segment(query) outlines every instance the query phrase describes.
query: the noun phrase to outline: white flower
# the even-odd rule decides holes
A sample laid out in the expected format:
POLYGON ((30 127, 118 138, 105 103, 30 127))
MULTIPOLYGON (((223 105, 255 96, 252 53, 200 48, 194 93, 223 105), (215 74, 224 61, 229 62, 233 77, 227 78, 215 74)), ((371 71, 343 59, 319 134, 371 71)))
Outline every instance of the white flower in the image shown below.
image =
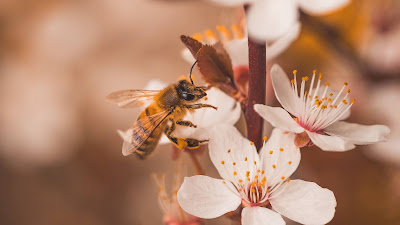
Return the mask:
POLYGON ((274 41, 285 34, 298 22, 299 16, 298 8, 312 15, 321 15, 343 7, 351 1, 349 0, 208 0, 210 1, 224 5, 232 6, 244 4, 249 4, 250 6, 247 13, 248 29, 250 37, 254 38, 261 41, 274 41))
POLYGON ((285 134, 279 129, 274 130, 269 141, 264 143, 259 156, 253 143, 242 136, 234 126, 222 125, 213 129, 213 136, 209 143, 210 158, 223 179, 217 179, 205 176, 186 177, 178 193, 178 200, 182 208, 187 212, 201 218, 215 218, 234 210, 241 204, 244 208, 242 212, 242 225, 276 225, 285 224, 281 215, 303 224, 325 224, 333 218, 335 212, 336 202, 334 195, 330 190, 323 188, 312 182, 297 180, 290 181, 288 177, 296 170, 300 161, 300 150, 290 141, 295 134, 285 134))
MULTIPOLYGON (((240 103, 223 92, 216 88, 212 88, 206 91, 207 95, 206 97, 199 101, 199 103, 209 104, 218 107, 218 110, 210 108, 203 108, 197 109, 192 113, 188 113, 183 120, 187 120, 198 126, 196 128, 177 125, 172 135, 177 137, 188 138, 194 138, 200 140, 206 140, 210 138, 209 133, 209 129, 214 126, 220 124, 229 124, 234 125, 239 120, 241 113, 240 103)), ((158 80, 151 80, 145 88, 147 90, 159 90, 165 87, 166 84, 158 80)), ((129 143, 132 134, 131 130, 123 131, 117 131, 123 139, 129 143)), ((165 135, 162 135, 159 144, 171 143, 165 135)), ((143 110, 144 108, 148 105, 144 105, 143 110)))
MULTIPOLYGON (((248 66, 249 62, 248 49, 248 38, 243 29, 240 25, 233 24, 230 29, 224 26, 217 26, 217 32, 210 30, 206 30, 203 35, 201 32, 194 35, 192 37, 204 44, 208 44, 212 45, 218 42, 218 41, 222 43, 231 59, 233 68, 241 66, 248 66)), ((266 45, 266 59, 270 60, 276 57, 288 48, 291 43, 296 40, 299 35, 300 31, 300 23, 297 22, 284 34, 278 39, 273 42, 271 42, 266 45)), ((192 65, 195 61, 194 57, 188 49, 184 49, 182 52, 182 57, 192 65)))
POLYGON ((351 89, 346 89, 347 83, 345 83, 340 92, 336 94, 329 92, 329 83, 322 87, 321 82, 322 76, 320 73, 317 83, 314 70, 310 86, 307 90, 305 85, 309 77, 302 77, 300 89, 298 91, 296 76, 296 71, 294 71, 294 78, 290 81, 285 73, 278 65, 274 65, 271 71, 271 77, 276 97, 281 104, 283 108, 277 107, 272 107, 258 104, 254 106, 256 112, 275 127, 291 132, 296 133, 295 142, 297 146, 302 147, 308 144, 310 140, 316 145, 324 150, 337 151, 346 151, 354 148, 356 144, 369 144, 387 140, 390 130, 387 126, 377 125, 367 126, 339 121, 348 117, 354 100, 348 101, 348 95, 351 89), (291 114, 295 117, 294 119, 289 115, 291 114), (317 87, 314 89, 315 82, 317 87))

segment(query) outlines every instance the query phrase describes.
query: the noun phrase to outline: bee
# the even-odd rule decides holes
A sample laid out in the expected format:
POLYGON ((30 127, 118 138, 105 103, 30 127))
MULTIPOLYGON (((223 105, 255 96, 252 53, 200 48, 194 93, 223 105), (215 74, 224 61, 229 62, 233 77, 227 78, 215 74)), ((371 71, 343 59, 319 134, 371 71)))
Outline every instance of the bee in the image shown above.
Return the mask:
POLYGON ((145 102, 151 103, 145 110, 141 112, 138 118, 130 129, 128 129, 128 137, 124 141, 121 153, 125 156, 135 153, 141 159, 147 158, 153 151, 157 145, 163 133, 168 137, 168 139, 180 149, 189 148, 198 148, 200 144, 209 140, 200 140, 189 138, 174 137, 173 132, 177 126, 197 127, 192 122, 183 120, 184 116, 189 112, 192 112, 197 109, 207 107, 216 109, 218 108, 208 104, 197 103, 199 100, 206 96, 206 87, 198 86, 194 85, 191 75, 195 62, 190 71, 190 82, 186 79, 170 85, 159 91, 141 90, 124 90, 115 92, 106 96, 106 101, 117 105, 123 108, 130 108, 141 105, 145 102))

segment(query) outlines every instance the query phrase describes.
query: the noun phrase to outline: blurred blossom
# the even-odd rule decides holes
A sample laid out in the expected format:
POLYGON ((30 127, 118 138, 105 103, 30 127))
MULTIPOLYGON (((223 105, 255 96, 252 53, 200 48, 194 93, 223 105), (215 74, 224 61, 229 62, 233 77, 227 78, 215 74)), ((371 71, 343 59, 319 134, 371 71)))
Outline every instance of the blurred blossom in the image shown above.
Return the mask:
POLYGON ((366 111, 369 111, 374 116, 378 115, 381 120, 391 128, 391 137, 387 142, 379 143, 373 146, 369 146, 366 152, 371 158, 381 160, 395 165, 400 166, 400 113, 398 113, 400 110, 400 104, 392 104, 399 101, 400 97, 400 89, 398 83, 394 83, 392 84, 385 84, 374 86, 373 89, 368 92, 370 95, 368 99, 369 103, 362 108, 366 111), (388 106, 390 106, 390 110, 388 110, 388 106))
MULTIPOLYGON (((176 126, 173 135, 177 137, 188 138, 192 138, 200 140, 207 140, 210 138, 209 129, 219 124, 229 124, 234 125, 239 120, 241 113, 240 103, 223 92, 216 88, 212 88, 206 91, 207 96, 199 101, 199 103, 208 104, 218 107, 218 110, 207 108, 202 108, 194 110, 191 114, 190 112, 182 119, 193 122, 197 127, 176 126)), ((168 85, 158 80, 151 80, 145 88, 147 90, 160 90, 168 85)), ((128 129, 126 132, 118 130, 118 132, 124 141, 131 143, 133 137, 132 136, 133 129, 128 129)), ((171 143, 171 141, 163 134, 159 143, 164 144, 171 143)), ((144 110, 147 105, 143 105, 144 110)))
POLYGON ((153 177, 158 187, 158 196, 159 204, 163 214, 163 224, 168 225, 199 225, 203 224, 201 219, 191 215, 182 210, 178 202, 177 197, 177 193, 180 186, 183 180, 182 164, 179 160, 176 165, 174 176, 173 184, 171 194, 167 194, 165 178, 166 178, 165 174, 158 176, 156 174, 152 174, 152 178, 153 177))
POLYGON ((253 0, 209 0, 209 1, 224 5, 232 6, 237 5, 248 4, 249 8, 247 14, 248 28, 250 37, 260 41, 273 41, 283 36, 294 28, 296 23, 298 23, 299 15, 298 9, 300 9, 312 15, 320 15, 328 13, 339 8, 341 8, 348 4, 351 0, 270 0, 261 0, 257 1, 253 0))
POLYGON ((0 98, 3 105, 0 115, 1 127, 1 153, 7 156, 12 162, 18 166, 43 166, 58 163, 67 159, 73 153, 80 136, 80 127, 79 123, 77 103, 72 80, 67 76, 49 68, 45 69, 44 68, 38 69, 30 65, 16 64, 9 62, 2 65, 1 73, 8 75, 1 78, 0 87, 1 93, 0 98))
POLYGON ((288 179, 297 168, 300 162, 300 149, 293 144, 294 133, 285 134, 282 130, 276 129, 272 132, 271 137, 263 146, 259 155, 253 143, 242 136, 234 126, 225 125, 216 127, 212 131, 213 135, 209 144, 210 158, 223 179, 217 179, 200 175, 186 178, 178 192, 178 200, 182 208, 189 213, 202 218, 215 218, 229 212, 233 211, 241 205, 244 207, 241 216, 242 225, 263 225, 268 224, 273 225, 286 224, 281 215, 303 224, 327 224, 335 215, 336 200, 332 191, 322 188, 315 183, 301 180, 292 180, 288 179))
POLYGON ((346 118, 350 115, 349 111, 355 100, 348 101, 349 90, 346 81, 339 93, 332 93, 329 89, 329 83, 321 87, 322 76, 320 73, 315 90, 314 86, 316 71, 314 71, 308 91, 305 86, 309 78, 306 76, 302 78, 300 90, 298 90, 296 75, 296 71, 294 71, 294 78, 290 82, 284 71, 278 65, 274 65, 271 71, 271 77, 276 97, 283 107, 272 107, 259 104, 255 105, 255 109, 261 116, 275 127, 282 129, 286 131, 296 133, 294 141, 297 146, 302 147, 312 143, 324 150, 329 151, 345 151, 355 148, 355 144, 359 145, 372 144, 378 142, 387 141, 390 131, 387 126, 379 125, 374 125, 368 126, 340 121, 346 118), (290 116, 295 116, 295 120, 290 116))

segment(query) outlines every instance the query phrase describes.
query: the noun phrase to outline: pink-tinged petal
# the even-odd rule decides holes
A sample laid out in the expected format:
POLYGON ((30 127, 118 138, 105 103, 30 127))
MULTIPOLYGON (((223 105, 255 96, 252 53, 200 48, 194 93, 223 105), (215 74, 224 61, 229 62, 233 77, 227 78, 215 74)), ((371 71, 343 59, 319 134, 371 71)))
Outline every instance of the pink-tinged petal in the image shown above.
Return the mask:
POLYGON ((297 117, 295 110, 295 100, 294 92, 289 79, 286 74, 283 70, 278 64, 274 64, 272 67, 271 72, 271 78, 275 94, 276 97, 281 104, 283 108, 293 115, 297 117))
POLYGON ((302 224, 315 224, 313 225, 325 224, 332 220, 335 214, 336 200, 333 192, 328 189, 321 187, 315 183, 301 180, 292 180, 283 184, 281 187, 284 191, 271 199, 270 201, 272 208, 284 216, 302 224))
POLYGON ((247 14, 248 28, 249 36, 256 40, 258 40, 261 42, 270 41, 274 41, 287 33, 293 25, 297 22, 298 18, 298 14, 297 5, 294 0, 264 0, 262 1, 257 1, 253 4, 250 7, 247 14))
POLYGON ((289 47, 291 43, 297 39, 300 33, 301 24, 298 22, 292 26, 286 34, 285 34, 277 40, 270 45, 266 47, 266 56, 267 60, 270 60, 281 54, 283 52, 289 47))
POLYGON ((328 134, 340 137, 344 139, 352 142, 355 144, 368 144, 380 142, 388 140, 390 133, 389 127, 382 125, 363 125, 341 121, 340 121, 331 125, 323 130, 328 134))
POLYGON ((196 176, 190 177, 185 177, 183 182, 177 194, 178 201, 184 211, 197 217, 209 219, 218 217, 228 212, 233 211, 241 204, 241 199, 235 191, 237 191, 232 184, 228 181, 225 182, 222 180, 200 175, 196 176))
POLYGON ((269 209, 262 207, 245 207, 242 212, 242 217, 241 221, 242 225, 284 225, 286 224, 281 215, 269 209))
POLYGON ((218 4, 228 6, 238 6, 240 5, 254 2, 254 0, 208 0, 208 1, 218 4))
POLYGON ((319 15, 326 14, 344 7, 351 1, 349 0, 297 0, 300 7, 307 13, 315 15, 319 15))
POLYGON ((248 66, 249 62, 248 55, 248 43, 247 38, 243 38, 241 39, 237 39, 227 42, 224 46, 231 59, 233 67, 246 65, 248 66))
POLYGON ((355 145, 352 143, 343 139, 343 138, 336 136, 332 136, 319 134, 312 132, 307 131, 307 133, 314 144, 323 150, 328 151, 346 151, 355 148, 355 145))
POLYGON ((300 133, 304 131, 304 128, 303 128, 299 125, 294 120, 289 114, 289 113, 282 108, 280 107, 272 107, 260 104, 255 104, 254 107, 255 111, 262 117, 267 121, 274 127, 281 129, 285 131, 288 131, 296 133, 300 133))
POLYGON ((264 145, 260 151, 260 156, 267 181, 270 186, 282 181, 282 177, 284 177, 283 179, 289 178, 292 174, 297 168, 300 162, 301 156, 299 148, 294 145, 294 139, 295 135, 292 133, 283 133, 283 131, 279 129, 274 129, 268 141, 264 145))
MULTIPOLYGON (((258 154, 254 145, 251 145, 251 142, 242 136, 238 130, 232 125, 220 125, 209 130, 210 134, 210 138, 208 147, 211 160, 217 169, 222 178, 229 180, 236 183, 237 181, 233 175, 235 171, 238 172, 249 171, 249 163, 253 163, 256 162, 256 164, 260 165, 260 160, 258 154), (235 163, 235 166, 232 164, 235 163)), ((256 167, 250 165, 250 176, 256 175, 256 167)))

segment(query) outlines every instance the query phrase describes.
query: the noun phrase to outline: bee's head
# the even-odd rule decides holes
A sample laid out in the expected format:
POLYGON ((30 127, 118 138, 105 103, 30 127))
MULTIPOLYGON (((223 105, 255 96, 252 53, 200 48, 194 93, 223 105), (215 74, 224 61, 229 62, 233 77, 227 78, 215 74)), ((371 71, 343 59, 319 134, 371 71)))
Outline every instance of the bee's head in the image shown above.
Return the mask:
POLYGON ((204 87, 196 86, 190 82, 186 80, 182 80, 178 82, 177 89, 179 97, 185 101, 192 102, 196 101, 202 98, 207 95, 205 91, 206 88, 204 87))

